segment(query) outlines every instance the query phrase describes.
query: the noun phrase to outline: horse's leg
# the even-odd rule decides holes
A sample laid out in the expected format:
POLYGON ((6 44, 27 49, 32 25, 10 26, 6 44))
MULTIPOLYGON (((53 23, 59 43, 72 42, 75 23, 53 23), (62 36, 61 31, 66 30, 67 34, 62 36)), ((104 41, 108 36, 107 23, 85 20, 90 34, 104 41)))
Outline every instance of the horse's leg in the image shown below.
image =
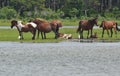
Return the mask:
POLYGON ((56 34, 56 38, 55 36, 56 40, 58 38, 59 30, 59 26, 57 25, 55 30, 56 34))
POLYGON ((59 31, 59 26, 57 25, 55 29, 52 29, 52 30, 55 34, 55 39, 59 38, 58 37, 59 31))
POLYGON ((34 40, 36 35, 36 30, 34 29, 32 34, 33 34, 32 40, 34 40))
POLYGON ((104 27, 102 33, 102 37, 103 39, 104 31, 104 27))
POLYGON ((21 37, 22 35, 20 30, 19 32, 19 37, 18 37, 21 41, 22 38, 21 37))
POLYGON ((91 29, 91 35, 89 36, 92 36, 92 33, 93 29, 91 29))
POLYGON ((114 29, 115 33, 115 34, 117 38, 117 32, 115 27, 114 29))
POLYGON ((43 40, 44 39, 43 36, 43 32, 41 32, 41 36, 43 40))
POLYGON ((83 30, 81 28, 80 33, 80 39, 83 39, 83 30))
POLYGON ((24 33, 20 32, 21 35, 19 36, 21 37, 20 40, 21 40, 25 39, 23 38, 23 34, 24 33))
POLYGON ((110 29, 111 33, 111 38, 113 34, 112 28, 110 29))
POLYGON ((38 30, 37 38, 38 40, 39 36, 40 31, 38 30))
POLYGON ((89 29, 88 31, 87 40, 89 36, 89 29))
POLYGON ((56 31, 55 33, 55 39, 59 38, 58 37, 58 33, 56 31))
POLYGON ((106 30, 109 37, 110 37, 108 28, 107 30, 106 30))
POLYGON ((44 39, 46 39, 46 33, 44 31, 44 39))

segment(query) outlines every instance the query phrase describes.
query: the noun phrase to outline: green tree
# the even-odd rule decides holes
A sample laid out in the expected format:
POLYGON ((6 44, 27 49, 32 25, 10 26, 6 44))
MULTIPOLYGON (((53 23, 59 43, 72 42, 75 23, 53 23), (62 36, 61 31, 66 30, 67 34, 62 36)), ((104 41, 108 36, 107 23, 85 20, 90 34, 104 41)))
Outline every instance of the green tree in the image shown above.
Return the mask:
POLYGON ((10 4, 18 13, 18 17, 19 15, 22 16, 25 14, 23 13, 27 11, 29 12, 32 11, 30 12, 35 12, 33 13, 34 15, 33 16, 37 15, 40 11, 44 9, 44 1, 46 0, 34 0, 36 1, 32 0, 11 0, 11 4, 10 4))

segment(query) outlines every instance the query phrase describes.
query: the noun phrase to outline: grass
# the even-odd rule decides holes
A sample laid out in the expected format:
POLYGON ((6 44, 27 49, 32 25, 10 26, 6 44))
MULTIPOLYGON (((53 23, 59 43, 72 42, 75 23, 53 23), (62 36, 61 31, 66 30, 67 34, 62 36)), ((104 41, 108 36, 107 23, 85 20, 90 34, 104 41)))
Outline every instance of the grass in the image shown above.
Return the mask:
MULTIPOLYGON (((63 26, 78 26, 79 21, 83 19, 89 20, 87 19, 93 19, 91 18, 83 18, 81 19, 73 18, 71 19, 60 19, 62 22, 63 26)), ((120 20, 118 19, 113 18, 109 18, 99 17, 98 20, 98 25, 100 25, 103 20, 113 20, 117 22, 119 26, 120 24, 120 20)), ((0 26, 10 26, 11 24, 10 25, 11 20, 4 19, 0 19, 0 26)), ((30 20, 28 20, 24 21, 26 20, 21 20, 26 23, 28 21, 30 20)), ((47 20, 50 21, 52 20, 47 20)))
POLYGON ((54 33, 50 32, 52 33, 47 33, 46 36, 47 34, 47 39, 43 39, 43 41, 41 38, 39 39, 32 40, 32 34, 30 32, 26 33, 23 33, 24 39, 25 40, 19 40, 18 37, 19 35, 17 30, 15 29, 0 29, 0 41, 7 41, 20 42, 58 42, 62 40, 63 39, 54 39, 54 33))
POLYGON ((5 20, 7 19, 3 20, 1 18, 0 22, 0 26, 10 26, 11 25, 10 22, 12 20, 5 20))
MULTIPOLYGON (((0 41, 6 41, 21 42, 37 42, 35 43, 40 42, 49 42, 47 43, 52 42, 58 42, 66 40, 67 39, 59 39, 61 38, 57 39, 54 39, 54 33, 52 32, 45 34, 47 35, 47 39, 41 39, 41 35, 39 39, 32 40, 31 37, 32 39, 32 34, 30 33, 23 33, 24 37, 24 40, 19 40, 18 37, 18 31, 15 29, 0 29, 0 41)), ((102 29, 94 29, 93 32, 97 32, 98 36, 99 37, 95 40, 101 41, 99 40, 112 41, 120 41, 120 32, 118 32, 117 37, 117 39, 114 33, 112 39, 110 36, 109 38, 107 34, 105 30, 104 38, 101 37, 102 31, 102 29)), ((76 28, 61 28, 60 31, 60 33, 63 33, 72 34, 72 35, 74 39, 78 38, 78 33, 76 33, 76 28)), ((83 33, 85 39, 87 36, 87 31, 84 31, 84 35, 83 33)))

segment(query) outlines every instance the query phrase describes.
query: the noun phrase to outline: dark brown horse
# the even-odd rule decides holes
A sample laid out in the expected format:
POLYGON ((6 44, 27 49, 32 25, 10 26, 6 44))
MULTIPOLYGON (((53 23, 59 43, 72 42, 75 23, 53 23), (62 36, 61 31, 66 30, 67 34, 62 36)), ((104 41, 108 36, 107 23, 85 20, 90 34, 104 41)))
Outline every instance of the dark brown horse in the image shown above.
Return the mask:
POLYGON ((37 25, 36 24, 32 22, 25 24, 21 23, 23 22, 21 21, 12 20, 11 23, 11 27, 12 29, 15 25, 16 26, 19 33, 19 37, 20 41, 22 39, 24 39, 23 36, 22 32, 31 32, 33 35, 32 40, 36 39, 35 38, 36 29, 37 25))
POLYGON ((102 36, 102 38, 104 34, 104 30, 106 30, 108 35, 109 36, 110 36, 109 33, 109 29, 111 32, 111 36, 112 38, 113 32, 112 30, 113 28, 117 38, 117 31, 120 31, 120 30, 117 25, 117 22, 113 21, 102 21, 101 25, 99 26, 103 28, 102 36))
POLYGON ((92 36, 93 27, 94 25, 98 26, 97 23, 97 18, 89 20, 82 20, 79 22, 79 26, 77 30, 78 33, 79 31, 79 35, 82 40, 83 38, 83 31, 86 30, 88 31, 87 37, 88 39, 89 34, 89 30, 91 30, 91 35, 89 36, 92 36))
POLYGON ((63 26, 62 25, 61 21, 57 20, 53 20, 52 22, 48 22, 48 21, 41 19, 37 18, 32 21, 33 22, 37 24, 38 36, 39 38, 39 32, 41 32, 42 39, 46 39, 46 34, 45 33, 48 33, 52 31, 55 33, 55 38, 58 38, 59 28, 63 26), (44 32, 44 36, 43 35, 44 32))

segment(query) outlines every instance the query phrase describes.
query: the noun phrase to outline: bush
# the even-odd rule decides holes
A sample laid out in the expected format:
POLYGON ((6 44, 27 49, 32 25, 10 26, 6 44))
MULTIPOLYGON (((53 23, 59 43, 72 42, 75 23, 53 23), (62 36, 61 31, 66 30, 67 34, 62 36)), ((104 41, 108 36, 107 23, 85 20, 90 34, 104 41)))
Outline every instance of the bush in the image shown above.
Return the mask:
POLYGON ((47 10, 41 11, 40 17, 47 19, 56 19, 61 18, 64 14, 65 13, 59 10, 57 11, 56 12, 50 9, 45 9, 47 10))
POLYGON ((105 12, 104 15, 106 18, 110 17, 114 17, 114 14, 110 12, 105 12))
POLYGON ((76 8, 72 8, 69 12, 69 15, 72 17, 76 17, 76 16, 79 12, 76 8))
POLYGON ((0 9, 0 18, 3 19, 9 19, 16 18, 17 13, 14 9, 7 7, 2 7, 4 8, 0 9))

